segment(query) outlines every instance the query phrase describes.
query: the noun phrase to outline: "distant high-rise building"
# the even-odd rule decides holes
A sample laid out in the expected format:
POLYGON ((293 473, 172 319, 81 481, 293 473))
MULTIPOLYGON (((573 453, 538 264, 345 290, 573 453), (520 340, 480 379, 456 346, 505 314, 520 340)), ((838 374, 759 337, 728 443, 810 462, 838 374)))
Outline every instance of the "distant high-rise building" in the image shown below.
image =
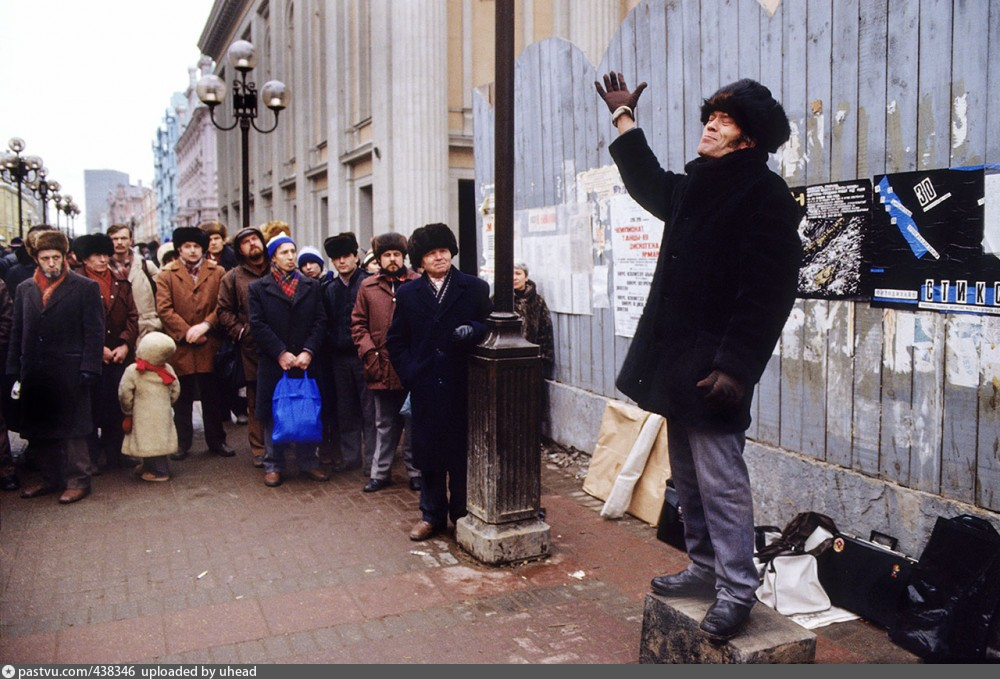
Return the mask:
POLYGON ((176 146, 186 124, 187 98, 184 93, 176 92, 172 95, 170 107, 166 110, 161 124, 156 131, 156 137, 152 145, 154 160, 154 170, 153 189, 155 197, 157 221, 163 231, 159 236, 163 237, 170 234, 176 225, 176 217, 179 205, 178 194, 178 165, 176 151, 176 146))
POLYGON ((114 170, 84 170, 86 229, 87 233, 103 232, 111 222, 109 218, 110 210, 109 198, 115 191, 117 186, 129 186, 129 174, 114 170))

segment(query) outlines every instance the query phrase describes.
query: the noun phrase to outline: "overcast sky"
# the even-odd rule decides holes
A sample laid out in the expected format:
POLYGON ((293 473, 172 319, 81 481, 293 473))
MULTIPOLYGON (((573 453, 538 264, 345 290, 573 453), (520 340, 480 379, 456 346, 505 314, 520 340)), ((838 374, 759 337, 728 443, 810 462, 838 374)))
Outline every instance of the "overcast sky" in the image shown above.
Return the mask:
MULTIPOLYGON (((197 45, 214 0, 173 0, 167 3, 144 0, 0 0, 0 148, 7 150, 7 141, 16 135, 26 142, 25 154, 41 156, 50 174, 85 212, 84 170, 111 169, 128 173, 131 182, 152 187, 153 173, 152 143, 173 93, 187 88, 189 67, 196 66, 200 54, 197 45)), ((85 223, 85 213, 75 220, 78 232, 85 223)))

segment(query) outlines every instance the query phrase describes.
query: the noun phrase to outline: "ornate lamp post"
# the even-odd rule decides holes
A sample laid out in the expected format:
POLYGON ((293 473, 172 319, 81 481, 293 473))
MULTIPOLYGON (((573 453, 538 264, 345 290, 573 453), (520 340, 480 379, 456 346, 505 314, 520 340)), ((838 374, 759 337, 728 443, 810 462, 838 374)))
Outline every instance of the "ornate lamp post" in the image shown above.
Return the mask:
POLYGON ((49 224, 48 215, 48 203, 50 199, 54 200, 61 186, 58 181, 47 179, 47 171, 44 167, 37 170, 38 178, 29 185, 34 195, 40 199, 42 211, 42 224, 49 224))
POLYGON ((21 138, 14 137, 9 140, 8 146, 10 151, 0 156, 0 177, 7 183, 17 185, 18 201, 18 214, 19 236, 23 238, 24 233, 23 212, 23 185, 36 180, 42 175, 38 174, 44 171, 42 158, 35 156, 22 156, 21 152, 25 149, 25 143, 21 138))
POLYGON ((255 82, 247 82, 247 75, 256 65, 255 47, 248 41, 238 40, 229 47, 228 56, 230 63, 240 74, 233 81, 232 105, 234 121, 228 125, 220 124, 215 117, 215 108, 221 103, 226 93, 226 84, 221 78, 213 74, 204 75, 196 85, 196 92, 200 100, 209 107, 211 120, 218 129, 228 131, 239 125, 241 132, 242 184, 242 198, 241 205, 243 228, 250 226, 249 194, 250 190, 249 169, 249 131, 251 127, 263 134, 271 133, 277 127, 279 113, 288 105, 288 93, 285 84, 276 80, 266 81, 260 92, 264 105, 274 112, 274 123, 267 130, 257 126, 258 94, 255 82))

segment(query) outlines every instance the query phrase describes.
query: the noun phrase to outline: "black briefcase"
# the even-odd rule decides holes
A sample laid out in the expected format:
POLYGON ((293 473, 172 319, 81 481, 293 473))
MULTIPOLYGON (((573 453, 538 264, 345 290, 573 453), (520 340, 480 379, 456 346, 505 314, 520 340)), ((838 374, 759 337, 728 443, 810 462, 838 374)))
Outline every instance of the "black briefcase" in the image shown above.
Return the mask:
POLYGON ((896 550, 897 539, 873 530, 870 539, 866 540, 844 533, 835 536, 832 546, 817 557, 819 579, 833 605, 855 613, 867 620, 888 629, 893 626, 899 613, 904 594, 917 561, 896 550))
POLYGON ((679 502, 678 494, 671 479, 667 479, 664 501, 657 527, 657 539, 685 552, 686 548, 684 537, 684 529, 683 514, 679 502))

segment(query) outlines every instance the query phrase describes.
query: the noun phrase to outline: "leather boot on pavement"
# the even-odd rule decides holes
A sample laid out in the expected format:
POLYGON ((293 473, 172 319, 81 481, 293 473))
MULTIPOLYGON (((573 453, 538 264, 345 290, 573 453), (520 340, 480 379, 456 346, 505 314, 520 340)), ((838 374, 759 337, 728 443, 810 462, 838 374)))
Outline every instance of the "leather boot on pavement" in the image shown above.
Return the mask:
POLYGON ((699 577, 688 569, 678 573, 654 577, 651 582, 651 588, 655 593, 665 596, 677 596, 714 597, 715 593, 715 584, 699 577))

